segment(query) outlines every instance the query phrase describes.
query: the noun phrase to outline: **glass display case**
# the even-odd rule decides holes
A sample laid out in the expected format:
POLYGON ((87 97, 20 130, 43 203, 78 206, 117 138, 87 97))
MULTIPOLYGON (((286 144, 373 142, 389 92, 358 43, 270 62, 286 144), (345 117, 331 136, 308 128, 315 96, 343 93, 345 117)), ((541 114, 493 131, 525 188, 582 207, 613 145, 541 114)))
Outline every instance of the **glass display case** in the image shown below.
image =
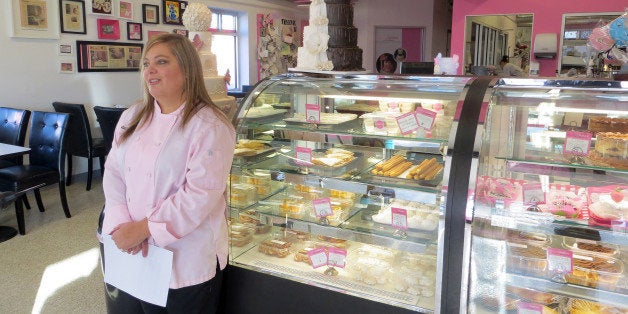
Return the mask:
MULTIPOLYGON (((449 253, 443 252, 447 193, 451 164, 450 152, 454 150, 458 119, 472 77, 383 77, 368 75, 344 76, 292 73, 262 80, 246 98, 236 118, 238 140, 228 189, 230 209, 230 265, 351 296, 385 304, 392 308, 425 312, 437 312, 442 296, 443 261, 449 253)), ((257 291, 259 296, 269 291, 257 291)))
POLYGON ((501 79, 489 91, 490 98, 483 132, 477 174, 473 180, 475 201, 472 224, 468 308, 469 313, 620 313, 628 313, 628 230, 628 85, 624 82, 602 81, 559 81, 536 79, 501 79))

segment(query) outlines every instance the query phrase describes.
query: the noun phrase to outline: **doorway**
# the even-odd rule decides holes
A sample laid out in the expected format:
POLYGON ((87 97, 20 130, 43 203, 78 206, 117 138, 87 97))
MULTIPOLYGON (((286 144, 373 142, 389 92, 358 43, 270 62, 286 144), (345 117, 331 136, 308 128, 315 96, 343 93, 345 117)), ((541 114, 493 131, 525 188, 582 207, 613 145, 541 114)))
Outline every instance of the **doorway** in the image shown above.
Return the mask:
MULTIPOLYGON (((423 61, 424 45, 423 41, 424 35, 424 28, 408 27, 380 26, 376 26, 375 31, 374 60, 366 61, 372 63, 374 70, 376 67, 377 58, 383 54, 387 54, 388 53, 394 55, 398 48, 403 48, 406 53, 405 62, 414 62, 423 61)), ((399 66, 397 66, 396 72, 399 73, 399 66)))

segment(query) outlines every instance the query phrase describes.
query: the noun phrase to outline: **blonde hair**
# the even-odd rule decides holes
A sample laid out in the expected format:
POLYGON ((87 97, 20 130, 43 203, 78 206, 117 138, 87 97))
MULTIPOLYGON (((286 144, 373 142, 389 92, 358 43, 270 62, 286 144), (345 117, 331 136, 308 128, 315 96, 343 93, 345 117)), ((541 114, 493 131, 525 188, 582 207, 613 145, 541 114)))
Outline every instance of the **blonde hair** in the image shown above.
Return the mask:
MULTIPOLYGON (((142 60, 144 60, 148 51, 157 44, 165 44, 176 58, 185 78, 184 90, 181 92, 185 94, 185 106, 183 109, 183 118, 179 128, 184 128, 194 114, 204 107, 209 106, 215 113, 226 125, 231 126, 231 122, 221 110, 212 102, 204 84, 202 65, 198 53, 188 38, 177 34, 169 33, 165 33, 151 38, 145 46, 142 56, 142 60)), ((119 139, 123 143, 136 129, 144 124, 149 122, 154 112, 154 103, 155 99, 150 93, 147 85, 142 76, 143 96, 143 100, 140 108, 136 112, 119 139)), ((144 71, 144 66, 142 61, 141 71, 144 71)))

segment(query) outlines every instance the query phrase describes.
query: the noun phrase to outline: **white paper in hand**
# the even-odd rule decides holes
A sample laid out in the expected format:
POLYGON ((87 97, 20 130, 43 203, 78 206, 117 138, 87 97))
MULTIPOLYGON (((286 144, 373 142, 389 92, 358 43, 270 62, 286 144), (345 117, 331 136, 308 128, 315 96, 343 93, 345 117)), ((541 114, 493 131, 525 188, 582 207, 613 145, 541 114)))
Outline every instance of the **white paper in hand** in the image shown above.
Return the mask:
POLYGON ((128 254, 119 250, 109 235, 104 235, 105 272, 104 281, 122 290, 139 299, 149 303, 164 307, 166 305, 172 270, 173 252, 149 244, 148 257, 143 257, 141 252, 135 255, 128 254))

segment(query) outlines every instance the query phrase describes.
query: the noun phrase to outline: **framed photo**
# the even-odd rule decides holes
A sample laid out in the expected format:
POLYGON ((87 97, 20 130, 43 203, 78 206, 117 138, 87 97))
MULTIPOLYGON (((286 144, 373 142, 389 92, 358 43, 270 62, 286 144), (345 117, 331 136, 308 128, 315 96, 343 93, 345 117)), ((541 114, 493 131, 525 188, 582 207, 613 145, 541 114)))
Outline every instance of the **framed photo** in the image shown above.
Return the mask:
POLYGON ((63 33, 67 33, 86 34, 85 10, 85 6, 83 1, 77 0, 59 0, 61 31, 63 33))
POLYGON ((122 19, 133 20, 134 18, 134 4, 132 1, 128 0, 119 0, 117 3, 117 7, 118 17, 122 19))
POLYGON ((77 61, 77 68, 78 72, 101 72, 124 71, 139 71, 143 45, 139 43, 127 43, 96 41, 76 41, 77 61))
POLYGON ((141 41, 143 38, 142 28, 142 24, 141 23, 127 22, 127 39, 130 40, 134 40, 141 41))
POLYGON ((63 56, 69 56, 73 55, 73 48, 72 44, 68 43, 60 43, 59 46, 58 55, 63 56))
POLYGON ((165 24, 182 25, 182 21, 181 17, 187 5, 187 1, 169 0, 162 0, 163 6, 162 4, 163 12, 163 23, 165 24))
POLYGON ((119 22, 118 20, 104 19, 97 19, 98 39, 107 39, 116 40, 120 39, 120 35, 119 22))
POLYGON ((186 29, 175 29, 174 28, 173 33, 181 35, 185 37, 188 37, 189 33, 190 32, 186 29))
POLYGON ((8 15, 11 20, 11 37, 54 39, 59 39, 58 11, 57 0, 8 0, 11 11, 8 15))
POLYGON ((89 14, 102 15, 111 17, 115 17, 114 12, 114 0, 85 0, 87 7, 87 13, 89 14))
POLYGON ((159 24, 159 8, 157 5, 143 4, 142 5, 142 11, 143 23, 152 24, 159 24))
POLYGON ((59 62, 59 73, 66 74, 74 73, 75 71, 74 63, 70 61, 63 61, 59 62))
POLYGON ((149 40, 153 37, 160 34, 167 33, 169 32, 163 31, 155 31, 149 30, 147 34, 147 39, 149 40))

